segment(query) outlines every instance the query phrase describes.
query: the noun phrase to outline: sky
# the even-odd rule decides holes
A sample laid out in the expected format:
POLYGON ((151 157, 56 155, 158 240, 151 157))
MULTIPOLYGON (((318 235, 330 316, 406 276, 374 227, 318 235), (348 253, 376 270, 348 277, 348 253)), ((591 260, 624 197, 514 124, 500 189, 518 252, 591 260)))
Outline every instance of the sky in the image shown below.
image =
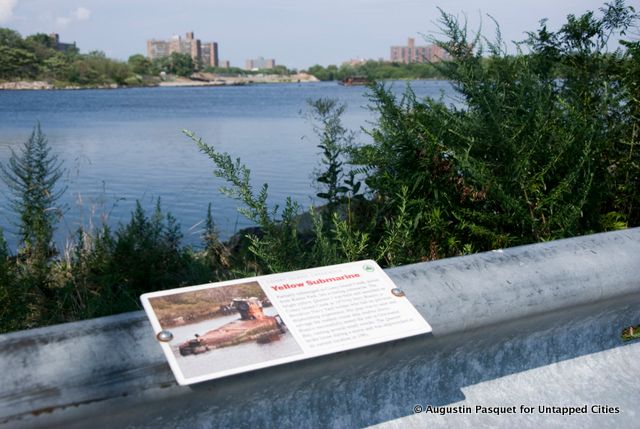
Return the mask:
MULTIPOLYGON (((146 54, 146 39, 165 39, 191 31, 203 42, 218 41, 220 60, 230 60, 232 66, 243 67, 246 59, 260 57, 275 58, 277 64, 283 64, 291 68, 303 69, 315 64, 340 64, 351 59, 389 59, 390 46, 407 44, 407 37, 415 37, 417 45, 424 44, 424 36, 438 36, 438 7, 467 21, 470 29, 477 30, 480 24, 486 36, 495 35, 495 28, 488 14, 498 21, 505 41, 524 40, 526 31, 537 29, 540 18, 547 18, 550 29, 558 29, 568 14, 580 15, 588 10, 596 10, 604 5, 604 1, 586 0, 366 0, 195 0, 165 1, 161 0, 0 0, 0 26, 17 30, 24 36, 35 33, 59 33, 61 42, 76 42, 82 53, 100 49, 110 57, 124 60, 136 53, 146 54)), ((627 4, 640 8, 637 0, 627 0, 627 4)))

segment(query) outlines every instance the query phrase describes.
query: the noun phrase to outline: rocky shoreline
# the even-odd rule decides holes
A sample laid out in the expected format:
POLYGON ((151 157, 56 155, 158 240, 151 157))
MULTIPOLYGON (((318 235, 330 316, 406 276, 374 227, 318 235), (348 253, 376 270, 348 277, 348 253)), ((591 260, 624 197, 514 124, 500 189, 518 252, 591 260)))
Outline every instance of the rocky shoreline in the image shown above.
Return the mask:
POLYGON ((188 86, 226 86, 269 83, 293 83, 320 82, 315 76, 305 73, 300 73, 289 75, 281 75, 261 74, 241 76, 227 76, 208 73, 196 73, 189 78, 179 77, 168 78, 160 82, 159 86, 167 87, 188 86))
POLYGON ((299 73, 291 75, 275 75, 263 74, 240 76, 226 76, 207 73, 197 73, 188 78, 175 76, 165 76, 158 80, 156 84, 147 85, 123 86, 116 84, 107 84, 80 86, 76 85, 58 86, 46 81, 22 81, 0 82, 0 90, 68 90, 91 89, 110 89, 140 87, 182 87, 205 86, 231 86, 255 84, 280 83, 299 83, 320 82, 315 76, 305 73, 299 73))

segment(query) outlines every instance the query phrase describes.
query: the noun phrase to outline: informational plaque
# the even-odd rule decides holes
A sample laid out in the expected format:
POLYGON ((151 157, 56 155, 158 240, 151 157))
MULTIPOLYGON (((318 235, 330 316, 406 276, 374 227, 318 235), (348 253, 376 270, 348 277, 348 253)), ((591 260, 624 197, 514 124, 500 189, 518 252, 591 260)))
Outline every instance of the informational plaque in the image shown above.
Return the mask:
POLYGON ((374 260, 367 260, 350 263, 148 293, 140 297, 158 339, 179 384, 184 385, 281 364, 431 332, 430 326, 374 260))

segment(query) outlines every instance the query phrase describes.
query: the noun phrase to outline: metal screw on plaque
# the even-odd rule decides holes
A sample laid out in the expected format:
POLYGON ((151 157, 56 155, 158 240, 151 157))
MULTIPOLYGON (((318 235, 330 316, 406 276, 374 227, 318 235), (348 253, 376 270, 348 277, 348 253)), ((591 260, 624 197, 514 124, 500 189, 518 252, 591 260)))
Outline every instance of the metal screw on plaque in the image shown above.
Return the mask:
POLYGON ((397 297, 401 297, 405 296, 405 295, 404 291, 398 288, 393 288, 391 291, 392 294, 397 297))
POLYGON ((158 341, 164 342, 168 342, 172 340, 173 339, 173 335, 170 331, 164 330, 158 333, 156 337, 157 337, 158 341))

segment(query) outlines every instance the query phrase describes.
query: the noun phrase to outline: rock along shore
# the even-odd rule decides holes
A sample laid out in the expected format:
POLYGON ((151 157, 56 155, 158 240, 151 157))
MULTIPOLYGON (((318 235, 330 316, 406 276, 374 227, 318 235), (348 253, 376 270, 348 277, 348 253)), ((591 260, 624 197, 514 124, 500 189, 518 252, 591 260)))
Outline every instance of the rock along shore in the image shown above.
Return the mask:
POLYGON ((179 77, 168 78, 160 82, 159 86, 169 87, 186 86, 216 86, 241 85, 267 83, 287 83, 320 82, 315 76, 305 73, 300 73, 289 75, 281 75, 261 74, 242 76, 226 76, 207 73, 196 73, 189 78, 179 77))
MULTIPOLYGON (((138 87, 151 87, 155 86, 166 87, 207 86, 227 86, 268 83, 299 83, 316 82, 320 81, 314 76, 306 73, 299 73, 291 75, 276 75, 262 74, 242 76, 227 76, 208 73, 197 73, 189 77, 167 76, 156 83, 151 85, 135 85, 138 87)), ((107 84, 83 86, 72 85, 60 87, 46 81, 14 81, 10 82, 0 82, 0 90, 39 90, 68 89, 113 89, 130 86, 120 86, 116 84, 107 84)))

